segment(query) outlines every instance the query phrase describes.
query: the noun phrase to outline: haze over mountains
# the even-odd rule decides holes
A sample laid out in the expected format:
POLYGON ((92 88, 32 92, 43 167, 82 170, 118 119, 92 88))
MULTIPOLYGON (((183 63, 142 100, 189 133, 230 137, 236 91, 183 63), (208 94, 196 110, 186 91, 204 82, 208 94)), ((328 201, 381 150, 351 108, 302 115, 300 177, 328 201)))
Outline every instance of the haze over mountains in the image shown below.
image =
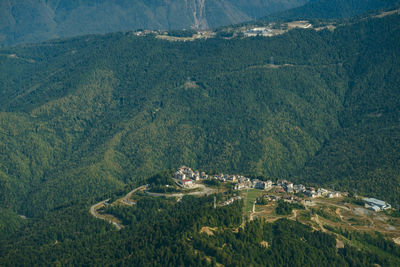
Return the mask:
POLYGON ((287 19, 333 19, 348 18, 362 14, 369 11, 383 8, 392 7, 400 2, 397 0, 318 0, 316 1, 310 1, 301 6, 273 14, 267 17, 268 20, 287 19))
POLYGON ((223 25, 228 25, 248 21, 267 16, 267 20, 285 19, 344 18, 365 13, 370 10, 389 7, 399 0, 291 0, 259 0, 255 1, 239 0, 172 0, 168 1, 120 0, 102 0, 96 1, 82 0, 78 1, 56 0, 2 0, 0 4, 0 46, 7 46, 22 43, 38 42, 51 39, 75 36, 87 34, 95 34, 119 31, 130 31, 140 29, 155 29, 160 30, 183 29, 208 29, 223 25))
POLYGON ((203 29, 232 24, 250 20, 283 10, 299 6, 307 2, 307 0, 258 0, 254 1, 238 0, 149 0, 102 0, 98 1, 84 0, 77 1, 61 0, 51 0, 47 1, 37 0, 1 0, 0 5, 0 45, 10 45, 18 43, 35 42, 62 37, 66 37, 94 33, 104 33, 118 31, 136 30, 140 28, 147 29, 158 29, 162 30, 190 28, 203 29))

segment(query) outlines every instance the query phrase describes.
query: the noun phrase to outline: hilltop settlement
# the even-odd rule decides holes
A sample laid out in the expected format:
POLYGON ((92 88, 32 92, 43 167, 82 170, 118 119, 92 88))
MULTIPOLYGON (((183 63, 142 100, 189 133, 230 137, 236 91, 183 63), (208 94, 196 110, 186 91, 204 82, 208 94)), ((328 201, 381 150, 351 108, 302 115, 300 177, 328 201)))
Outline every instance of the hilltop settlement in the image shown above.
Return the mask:
MULTIPOLYGON (((185 166, 181 166, 174 174, 175 183, 186 189, 196 188, 199 183, 206 180, 216 180, 222 183, 233 183, 233 190, 258 189, 273 192, 276 194, 265 194, 264 197, 267 201, 276 201, 283 199, 284 201, 297 202, 307 201, 307 199, 320 198, 336 198, 349 195, 347 192, 341 192, 328 189, 311 187, 300 184, 295 184, 287 180, 278 180, 275 182, 268 180, 264 181, 259 179, 253 179, 240 175, 223 174, 209 175, 204 172, 197 171, 185 166)), ((384 201, 373 198, 362 198, 366 208, 375 212, 386 210, 391 208, 391 205, 384 201)))
POLYGON ((193 41, 199 39, 206 39, 220 37, 220 38, 229 39, 239 37, 239 38, 260 37, 271 37, 281 35, 293 29, 312 29, 316 31, 327 29, 333 31, 336 27, 336 25, 332 23, 325 23, 321 22, 317 25, 313 25, 310 21, 304 20, 300 20, 298 21, 294 21, 278 23, 276 22, 268 23, 258 22, 255 24, 250 24, 234 27, 228 27, 214 31, 212 30, 196 30, 190 29, 186 30, 172 31, 146 30, 140 30, 130 33, 136 36, 145 36, 152 35, 157 38, 172 41, 193 41))

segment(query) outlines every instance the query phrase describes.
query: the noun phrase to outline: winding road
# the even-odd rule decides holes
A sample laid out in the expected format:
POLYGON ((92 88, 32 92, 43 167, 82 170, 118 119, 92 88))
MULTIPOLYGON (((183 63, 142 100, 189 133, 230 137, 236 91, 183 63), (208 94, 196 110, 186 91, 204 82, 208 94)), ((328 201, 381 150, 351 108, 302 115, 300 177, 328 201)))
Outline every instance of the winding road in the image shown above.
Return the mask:
POLYGON ((140 190, 143 190, 147 187, 144 185, 142 186, 141 186, 137 188, 136 188, 131 191, 126 195, 125 196, 121 201, 123 203, 129 205, 133 205, 137 203, 130 201, 130 199, 133 193, 134 193, 140 190))
MULTIPOLYGON (((119 230, 124 227, 117 218, 109 214, 101 214, 97 211, 106 205, 106 203, 111 199, 107 199, 102 201, 91 206, 90 211, 91 215, 96 218, 104 220, 112 224, 119 230)), ((186 195, 207 195, 215 193, 216 189, 213 189, 199 184, 198 187, 202 190, 188 193, 177 193, 173 194, 161 193, 155 193, 144 191, 147 194, 151 196, 158 197, 164 196, 165 197, 176 197, 179 199, 186 195)), ((140 190, 145 190, 146 186, 144 185, 134 189, 128 193, 122 198, 116 201, 129 206, 136 204, 136 203, 130 200, 131 196, 136 192, 140 190)))
POLYGON ((123 227, 119 222, 117 218, 116 218, 111 215, 103 215, 98 213, 97 210, 105 206, 105 203, 110 200, 109 199, 105 200, 95 204, 96 205, 91 206, 90 211, 90 212, 95 218, 104 220, 114 225, 117 229, 118 230, 122 229, 123 227))
MULTIPOLYGON (((101 214, 97 212, 97 210, 105 206, 105 204, 111 199, 107 199, 93 205, 90 209, 90 213, 96 218, 104 220, 114 225, 117 229, 118 230, 122 229, 124 227, 117 218, 109 214, 101 214)), ((143 190, 147 187, 144 185, 134 189, 127 194, 121 199, 117 200, 118 201, 122 203, 130 206, 136 204, 135 202, 130 201, 130 196, 131 198, 132 194, 139 190, 143 190)))

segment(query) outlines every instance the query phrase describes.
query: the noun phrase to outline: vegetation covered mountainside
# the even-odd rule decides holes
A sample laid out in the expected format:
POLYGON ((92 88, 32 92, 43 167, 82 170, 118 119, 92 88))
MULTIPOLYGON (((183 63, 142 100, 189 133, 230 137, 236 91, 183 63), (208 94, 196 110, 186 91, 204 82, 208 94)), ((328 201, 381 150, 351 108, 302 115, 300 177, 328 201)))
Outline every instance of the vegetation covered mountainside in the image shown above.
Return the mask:
MULTIPOLYGON (((269 223, 262 219, 255 219, 242 226, 243 201, 236 201, 228 206, 212 208, 213 196, 201 197, 186 196, 177 202, 173 199, 147 197, 142 193, 134 196, 136 204, 129 206, 107 206, 105 212, 118 217, 126 226, 118 231, 110 224, 90 216, 81 204, 62 208, 47 213, 39 219, 28 219, 16 233, 9 234, 7 239, 0 239, 0 260, 3 266, 38 266, 61 265, 87 266, 108 265, 131 266, 239 266, 247 264, 254 266, 319 266, 323 265, 336 266, 396 266, 400 263, 400 248, 379 234, 373 235, 356 233, 335 229, 337 235, 320 231, 296 221, 284 218, 269 223), (346 242, 338 241, 338 236, 346 242)), ((226 196, 218 194, 218 199, 226 196)))
POLYGON ((159 29, 164 30, 190 28, 201 29, 242 22, 304 4, 308 0, 261 0, 255 1, 233 0, 174 0, 170 1, 162 0, 158 1, 138 0, 104 0, 98 1, 82 0, 78 1, 60 0, 43 1, 39 0, 6 0, 0 2, 0 46, 17 44, 18 43, 35 42, 62 37, 66 37, 94 33, 102 33, 141 29, 159 29))
POLYGON ((266 17, 267 20, 288 19, 335 19, 348 18, 366 13, 370 11, 374 11, 378 9, 390 8, 400 4, 399 0, 318 0, 314 1, 310 1, 304 5, 270 15, 266 17))
POLYGON ((134 181, 139 181, 161 170, 170 169, 182 164, 209 171, 231 172, 339 185, 349 190, 383 198, 395 206, 399 204, 399 68, 399 14, 380 18, 365 18, 354 24, 339 26, 335 31, 295 30, 272 38, 212 39, 189 42, 171 42, 148 36, 138 37, 131 33, 118 33, 101 36, 89 36, 0 50, 0 200, 2 206, 31 217, 78 200, 100 197, 117 190, 134 181))

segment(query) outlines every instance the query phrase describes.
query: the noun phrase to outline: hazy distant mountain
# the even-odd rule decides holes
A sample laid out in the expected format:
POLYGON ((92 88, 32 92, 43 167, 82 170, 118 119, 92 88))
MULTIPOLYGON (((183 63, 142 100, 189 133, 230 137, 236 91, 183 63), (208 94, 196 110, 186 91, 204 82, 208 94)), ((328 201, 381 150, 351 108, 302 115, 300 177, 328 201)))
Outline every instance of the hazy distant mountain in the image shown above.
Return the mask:
POLYGON ((313 0, 306 3, 305 5, 276 13, 271 15, 267 17, 268 20, 285 19, 313 19, 317 18, 326 19, 334 19, 347 18, 365 13, 369 11, 384 8, 391 7, 400 1, 397 0, 313 0))
POLYGON ((66 37, 92 33, 103 33, 116 31, 133 30, 140 28, 153 29, 159 29, 206 28, 237 23, 302 5, 308 0, 257 0, 253 1, 237 0, 113 0, 99 0, 95 1, 85 0, 74 1, 64 0, 0 0, 0 46, 9 45, 20 43, 41 41, 59 37, 66 37))

